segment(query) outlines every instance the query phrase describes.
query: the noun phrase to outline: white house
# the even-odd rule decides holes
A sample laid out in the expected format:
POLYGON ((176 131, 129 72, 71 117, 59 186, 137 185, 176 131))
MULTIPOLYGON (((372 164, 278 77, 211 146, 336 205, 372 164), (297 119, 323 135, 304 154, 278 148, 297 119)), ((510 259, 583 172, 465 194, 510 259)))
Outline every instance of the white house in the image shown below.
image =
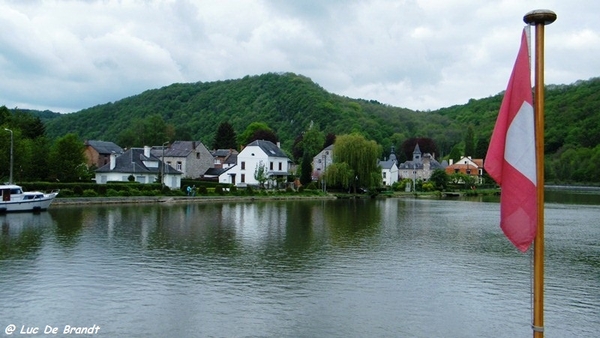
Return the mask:
POLYGON ((325 148, 315 156, 313 157, 312 166, 313 170, 312 175, 312 179, 317 181, 321 177, 329 165, 333 164, 333 155, 334 145, 332 144, 325 148))
POLYGON ((394 147, 392 147, 390 156, 388 160, 379 161, 379 166, 381 167, 382 177, 382 186, 390 186, 398 181, 399 177, 399 171, 397 158, 394 151, 394 147))
POLYGON ((132 175, 138 183, 155 183, 160 176, 159 173, 164 173, 164 184, 172 189, 179 189, 181 185, 181 172, 162 162, 158 157, 151 155, 151 147, 147 146, 143 148, 131 148, 120 155, 112 154, 109 163, 96 170, 95 175, 96 183, 100 184, 104 184, 111 181, 116 181, 127 182, 132 175))
POLYGON ((219 175, 219 183, 230 184, 237 186, 258 186, 259 182, 255 178, 255 173, 261 165, 265 170, 269 179, 268 184, 273 186, 277 181, 285 180, 288 175, 291 161, 287 156, 279 147, 270 141, 256 140, 247 145, 237 156, 237 164, 219 175))

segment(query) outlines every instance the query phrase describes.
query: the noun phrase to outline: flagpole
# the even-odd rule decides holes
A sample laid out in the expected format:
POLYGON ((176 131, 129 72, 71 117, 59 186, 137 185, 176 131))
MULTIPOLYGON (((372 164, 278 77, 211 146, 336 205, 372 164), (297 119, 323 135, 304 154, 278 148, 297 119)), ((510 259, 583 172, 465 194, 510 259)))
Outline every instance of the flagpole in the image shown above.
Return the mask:
POLYGON ((535 81, 534 100, 535 122, 536 150, 537 187, 538 209, 538 217, 537 230, 534 242, 534 251, 533 276, 534 280, 533 291, 533 321, 532 326, 534 338, 542 338, 544 333, 543 311, 544 299, 544 182, 544 26, 553 23, 557 17, 555 13, 549 10, 535 10, 526 14, 523 19, 525 23, 535 26, 535 81))

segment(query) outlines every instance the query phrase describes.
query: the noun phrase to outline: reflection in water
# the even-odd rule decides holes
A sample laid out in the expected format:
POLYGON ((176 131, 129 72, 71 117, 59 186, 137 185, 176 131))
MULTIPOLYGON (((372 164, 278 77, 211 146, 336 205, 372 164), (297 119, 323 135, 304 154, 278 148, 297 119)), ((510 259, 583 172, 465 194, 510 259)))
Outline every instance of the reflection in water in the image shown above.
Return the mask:
POLYGON ((43 228, 52 226, 53 221, 49 214, 45 212, 39 213, 11 213, 0 215, 1 230, 0 235, 0 260, 4 259, 25 258, 30 257, 34 254, 41 248, 42 240, 43 228))
MULTIPOLYGON (((499 204, 464 200, 385 199, 381 200, 290 201, 74 207, 57 207, 39 215, 0 216, 3 225, 0 240, 0 297, 7 306, 0 307, 0 325, 25 322, 40 325, 100 325, 102 336, 154 337, 241 336, 313 337, 416 336, 481 336, 493 331, 495 337, 529 336, 529 258, 512 247, 499 230, 499 204)), ((551 336, 592 336, 600 330, 600 282, 598 206, 553 204, 546 210, 547 280, 547 326, 551 336)))

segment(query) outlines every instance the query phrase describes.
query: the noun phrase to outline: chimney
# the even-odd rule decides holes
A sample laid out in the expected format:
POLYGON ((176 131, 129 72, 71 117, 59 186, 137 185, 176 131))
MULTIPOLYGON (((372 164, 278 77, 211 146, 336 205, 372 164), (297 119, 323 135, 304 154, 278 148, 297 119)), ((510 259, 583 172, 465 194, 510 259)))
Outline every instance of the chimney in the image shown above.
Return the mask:
POLYGON ((116 164, 116 160, 117 156, 116 153, 112 152, 110 155, 110 170, 113 170, 115 168, 116 164))
POLYGON ((277 140, 277 144, 276 144, 279 149, 280 147, 280 142, 278 141, 277 140))
POLYGON ((150 153, 151 147, 149 146, 144 146, 144 156, 148 158, 150 158, 150 153))
POLYGON ((450 158, 449 161, 449 165, 453 165, 453 159, 450 158))

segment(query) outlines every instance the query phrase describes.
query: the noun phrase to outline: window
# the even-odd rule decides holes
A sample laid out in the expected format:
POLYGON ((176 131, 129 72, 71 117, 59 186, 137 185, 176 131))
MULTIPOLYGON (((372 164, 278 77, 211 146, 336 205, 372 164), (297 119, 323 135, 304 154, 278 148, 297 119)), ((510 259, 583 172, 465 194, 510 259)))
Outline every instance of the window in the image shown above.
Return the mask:
POLYGON ((384 179, 385 177, 386 179, 386 172, 384 172, 382 174, 384 179))
POLYGON ((271 160, 270 165, 270 169, 272 172, 274 165, 273 167, 273 163, 271 160))
POLYGON ((245 161, 242 161, 241 164, 241 170, 245 170, 245 161))
POLYGON ((177 161, 176 168, 177 170, 181 171, 182 169, 182 163, 181 161, 177 161))
POLYGON ((245 174, 241 174, 241 182, 244 183, 245 181, 245 174))
POLYGON ((200 153, 196 153, 196 159, 200 159, 200 153))
POLYGON ((282 162, 279 162, 278 165, 278 170, 281 171, 282 171, 282 162))
POLYGON ((466 172, 466 174, 470 175, 471 174, 471 170, 469 169, 467 169, 466 172))

